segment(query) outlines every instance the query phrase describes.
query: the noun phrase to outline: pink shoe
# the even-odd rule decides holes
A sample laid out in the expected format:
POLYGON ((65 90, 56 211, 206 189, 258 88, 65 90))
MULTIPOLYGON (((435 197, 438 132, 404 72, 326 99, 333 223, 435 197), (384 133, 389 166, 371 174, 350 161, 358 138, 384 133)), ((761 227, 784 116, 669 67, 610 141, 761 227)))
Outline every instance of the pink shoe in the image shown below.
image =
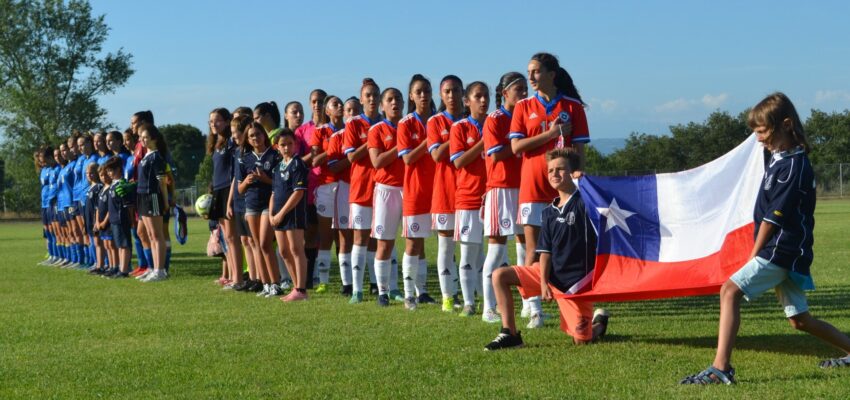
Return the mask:
POLYGON ((302 293, 298 291, 293 289, 288 295, 280 299, 285 302, 300 301, 307 300, 308 298, 306 293, 302 293))

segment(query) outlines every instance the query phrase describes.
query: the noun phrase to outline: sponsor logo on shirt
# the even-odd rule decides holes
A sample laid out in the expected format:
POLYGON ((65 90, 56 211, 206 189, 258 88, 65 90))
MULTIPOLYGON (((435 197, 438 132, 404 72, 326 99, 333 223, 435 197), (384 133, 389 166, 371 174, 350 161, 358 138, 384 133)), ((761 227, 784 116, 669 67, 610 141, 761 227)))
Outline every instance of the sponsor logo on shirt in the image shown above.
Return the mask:
POLYGON ((772 186, 773 176, 772 174, 767 177, 764 187, 764 190, 770 190, 772 186))
POLYGON ((537 114, 534 112, 533 112, 529 115, 529 119, 534 119, 538 118, 537 114))

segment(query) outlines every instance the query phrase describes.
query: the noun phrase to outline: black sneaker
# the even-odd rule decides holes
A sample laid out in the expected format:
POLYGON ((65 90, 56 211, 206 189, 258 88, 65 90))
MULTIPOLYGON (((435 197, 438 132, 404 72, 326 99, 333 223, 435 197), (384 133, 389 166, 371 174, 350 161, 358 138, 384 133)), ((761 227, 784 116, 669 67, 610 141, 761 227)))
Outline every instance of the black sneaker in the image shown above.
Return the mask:
POLYGON ((262 282, 254 280, 256 281, 250 281, 248 287, 247 291, 252 292, 260 292, 263 288, 262 282))
POLYGON ((510 335, 510 330, 506 328, 503 328, 496 338, 484 347, 485 351, 491 351, 515 348, 520 348, 524 346, 519 330, 515 335, 510 335))
POLYGON ((233 285, 232 289, 235 291, 240 291, 240 292, 244 291, 248 291, 250 285, 249 281, 244 280, 234 285, 233 285))
POLYGON ((436 300, 431 297, 428 293, 423 293, 418 296, 417 302, 420 304, 435 304, 436 300))
POLYGON ((595 339, 598 340, 605 336, 607 330, 610 314, 607 310, 600 308, 595 310, 593 315, 592 322, 592 327, 601 323, 602 329, 595 339))
POLYGON ((89 270, 89 274, 95 275, 99 275, 103 273, 103 270, 99 268, 93 268, 89 270))
POLYGON ((119 279, 128 278, 129 276, 129 274, 128 273, 120 272, 120 271, 108 277, 111 279, 119 279))
POLYGON ((109 278, 118 273, 119 273, 119 270, 115 269, 109 269, 109 270, 101 275, 102 277, 109 278))
POLYGON ((370 287, 369 291, 371 295, 376 295, 379 293, 377 284, 375 283, 370 283, 370 287))
POLYGON ((344 297, 351 297, 351 296, 353 292, 353 285, 342 285, 340 292, 340 294, 344 297))
POLYGON ((378 306, 383 307, 388 307, 390 302, 389 303, 389 298, 388 294, 382 294, 378 296, 377 301, 378 306))

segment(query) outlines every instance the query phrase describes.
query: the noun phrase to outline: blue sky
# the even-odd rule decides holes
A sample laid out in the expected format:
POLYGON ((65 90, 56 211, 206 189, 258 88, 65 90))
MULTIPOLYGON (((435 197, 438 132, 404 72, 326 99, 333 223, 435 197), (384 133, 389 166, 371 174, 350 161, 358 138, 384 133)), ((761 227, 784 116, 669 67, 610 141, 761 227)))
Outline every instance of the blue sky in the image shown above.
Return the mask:
POLYGON ((483 80, 493 87, 501 74, 513 70, 525 72, 529 56, 538 51, 552 52, 572 75, 585 101, 591 104, 587 111, 592 138, 622 138, 633 132, 667 134, 669 125, 703 120, 716 109, 737 113, 776 89, 787 93, 806 117, 812 107, 829 112, 850 109, 850 24, 846 24, 850 2, 732 1, 467 1, 463 0, 422 2, 394 1, 167 1, 130 2, 111 0, 97 0, 92 2, 95 14, 104 14, 111 31, 104 49, 108 51, 121 47, 133 54, 135 74, 123 88, 101 98, 110 122, 124 128, 133 112, 146 109, 154 111, 158 124, 189 123, 205 131, 209 111, 217 107, 253 106, 265 100, 306 102, 310 90, 317 87, 342 97, 356 95, 363 77, 372 76, 382 88, 394 86, 404 90, 412 73, 423 73, 434 81, 451 72, 466 81, 483 80))

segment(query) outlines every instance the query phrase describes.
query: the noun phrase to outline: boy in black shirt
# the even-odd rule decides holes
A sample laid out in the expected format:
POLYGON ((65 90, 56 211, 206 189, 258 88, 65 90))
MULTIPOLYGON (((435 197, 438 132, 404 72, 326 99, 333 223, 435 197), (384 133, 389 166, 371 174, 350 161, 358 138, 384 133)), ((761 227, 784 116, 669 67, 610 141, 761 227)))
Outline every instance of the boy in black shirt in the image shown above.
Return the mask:
POLYGON ((539 263, 529 266, 518 266, 496 269, 492 278, 502 323, 502 331, 492 342, 485 346, 485 350, 497 350, 524 346, 521 335, 516 329, 511 287, 516 286, 523 298, 539 296, 548 301, 556 299, 560 311, 561 329, 573 337, 575 344, 586 344, 604 335, 608 325, 608 313, 601 309, 593 313, 593 303, 563 299, 562 295, 593 270, 594 266, 597 236, 588 218, 582 198, 571 178, 571 172, 580 165, 580 156, 571 149, 552 149, 547 155, 548 183, 559 192, 551 206, 544 208, 536 252, 540 255, 539 263))

